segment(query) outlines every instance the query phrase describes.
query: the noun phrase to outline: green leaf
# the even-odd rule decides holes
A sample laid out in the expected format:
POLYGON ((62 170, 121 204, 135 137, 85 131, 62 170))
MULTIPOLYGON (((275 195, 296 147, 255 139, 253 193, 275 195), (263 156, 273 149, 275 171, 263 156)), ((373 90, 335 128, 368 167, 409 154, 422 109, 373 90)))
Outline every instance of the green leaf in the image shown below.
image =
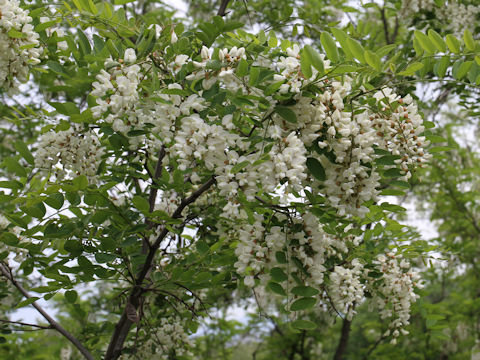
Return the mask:
POLYGON ((293 311, 297 311, 309 309, 313 307, 316 303, 316 299, 311 297, 305 297, 299 299, 292 303, 291 307, 290 305, 290 310, 293 311))
POLYGON ((200 255, 204 255, 209 252, 210 248, 206 242, 202 241, 197 241, 196 246, 197 249, 200 255))
POLYGON ((55 25, 56 25, 57 21, 55 20, 51 21, 49 21, 42 23, 37 24, 34 29, 36 32, 40 32, 46 30, 46 29, 55 25))
POLYGON ((415 30, 414 33, 415 37, 418 41, 423 49, 427 52, 431 54, 435 54, 437 50, 434 44, 427 35, 422 32, 418 30, 415 30))
POLYGON ((413 40, 413 46, 416 53, 418 57, 419 56, 423 55, 424 51, 420 44, 420 43, 416 37, 414 37, 413 40))
POLYGON ((435 45, 438 50, 442 52, 446 52, 447 48, 446 44, 444 40, 435 30, 431 29, 429 29, 428 32, 428 36, 431 41, 435 45))
POLYGON ((450 64, 450 57, 448 56, 443 56, 440 60, 435 63, 434 68, 434 74, 441 78, 445 77, 446 72, 448 67, 450 64))
POLYGON ((387 196, 401 196, 405 195, 405 192, 400 190, 392 189, 385 189, 381 191, 380 195, 387 196))
POLYGON ((66 115, 80 114, 80 111, 76 104, 75 104, 71 102, 62 102, 64 103, 56 102, 49 102, 50 105, 55 108, 58 113, 66 115))
POLYGON ((347 38, 347 42, 348 46, 355 58, 359 60, 361 63, 365 63, 365 59, 364 55, 365 51, 363 47, 359 42, 354 39, 350 38, 347 38))
POLYGON ((87 188, 88 184, 88 180, 86 176, 87 175, 80 175, 73 179, 73 184, 76 190, 83 190, 87 188))
POLYGON ((33 155, 32 155, 27 146, 23 141, 16 141, 14 145, 15 148, 18 152, 30 165, 34 165, 35 163, 33 155))
POLYGON ((433 147, 428 149, 428 152, 432 154, 435 153, 447 151, 453 150, 454 148, 455 147, 445 146, 436 146, 438 147, 433 147))
POLYGON ((394 155, 385 155, 375 160, 376 164, 383 165, 395 165, 395 160, 402 158, 400 157, 402 156, 394 155))
POLYGON ((382 58, 387 55, 393 50, 397 48, 397 45, 393 44, 389 44, 391 45, 386 45, 377 50, 376 53, 378 56, 378 57, 382 58))
POLYGON ((343 30, 335 28, 330 28, 331 32, 332 32, 336 39, 340 44, 341 48, 345 54, 347 60, 352 60, 354 56, 353 55, 348 45, 348 40, 347 42, 348 37, 346 33, 343 30))
POLYGON ((3 166, 7 168, 8 171, 17 175, 21 177, 25 177, 27 176, 27 172, 23 166, 19 164, 19 163, 15 158, 11 157, 6 157, 3 161, 3 166))
POLYGON ((11 38, 24 38, 28 35, 27 34, 12 28, 7 33, 7 35, 11 38))
POLYGON ((292 322, 291 325, 293 328, 301 330, 313 330, 317 328, 317 326, 314 322, 307 320, 303 320, 299 319, 292 322))
POLYGON ((277 282, 282 282, 288 279, 288 277, 282 269, 278 267, 275 267, 270 270, 270 274, 272 279, 277 282))
POLYGON ((0 188, 5 188, 15 190, 19 190, 23 188, 24 186, 21 182, 14 180, 10 181, 0 181, 0 188))
POLYGON ((300 58, 301 70, 305 78, 309 79, 312 75, 311 63, 309 58, 304 51, 300 54, 300 58))
POLYGON ((287 257, 283 251, 277 251, 275 254, 276 259, 279 264, 284 264, 288 263, 287 257))
POLYGON ((319 290, 309 286, 297 286, 292 289, 291 292, 296 295, 305 297, 309 297, 317 295, 319 292, 319 290))
POLYGON ((113 261, 118 258, 117 257, 117 256, 113 254, 103 253, 96 253, 95 256, 95 260, 99 263, 108 263, 113 261))
POLYGON ((366 50, 364 54, 365 62, 366 60, 367 64, 378 71, 381 71, 381 63, 380 59, 376 54, 369 50, 366 50))
POLYGON ((88 4, 91 14, 92 12, 95 16, 98 12, 98 10, 96 6, 92 0, 88 0, 88 4))
POLYGON ((424 64, 423 63, 415 62, 411 64, 410 64, 405 70, 398 73, 398 75, 406 76, 410 76, 414 74, 417 71, 423 68, 424 66, 424 64))
POLYGON ((268 288, 274 292, 275 293, 280 295, 285 296, 287 295, 285 291, 281 285, 275 282, 271 281, 268 284, 268 288))
POLYGON ((277 114, 279 114, 282 118, 288 122, 293 123, 297 123, 297 119, 295 114, 293 110, 292 110, 288 107, 280 105, 277 105, 274 110, 277 114))
POLYGON ((268 46, 271 48, 273 48, 277 46, 278 41, 274 33, 275 32, 271 32, 268 41, 268 46))
POLYGON ((321 181, 325 181, 326 179, 326 175, 325 170, 321 163, 315 158, 313 158, 309 157, 308 159, 307 157, 306 163, 307 167, 310 172, 317 180, 321 181))
POLYGON ((77 9, 81 11, 85 10, 87 9, 83 9, 83 8, 80 1, 78 0, 72 0, 75 5, 77 8, 77 9))
POLYGON ((317 71, 322 75, 325 73, 324 64, 323 60, 317 51, 310 46, 311 45, 307 45, 304 47, 304 51, 310 62, 317 71))
POLYGON ((239 62, 236 71, 236 73, 238 77, 243 77, 247 75, 248 73, 248 62, 244 59, 242 58, 239 62))
POLYGON ((393 169, 389 169, 385 171, 384 171, 383 175, 388 178, 391 178, 400 177, 404 175, 400 169, 396 168, 391 168, 393 169))
POLYGON ((22 301, 18 304, 15 306, 15 310, 16 309, 27 306, 31 304, 40 298, 38 297, 31 297, 27 299, 23 301, 22 301))
POLYGON ((0 240, 7 245, 12 246, 16 246, 19 242, 19 240, 17 236, 10 232, 6 231, 4 231, 0 236, 0 240))
POLYGON ((136 209, 137 209, 144 213, 148 213, 150 208, 149 202, 143 197, 136 195, 132 197, 132 202, 136 209))
POLYGON ((232 174, 236 174, 237 173, 249 165, 250 165, 250 162, 248 161, 244 161, 239 163, 238 163, 232 167, 231 172, 232 174))
POLYGON ((249 80, 249 84, 250 86, 254 86, 257 85, 257 82, 259 78, 260 72, 260 68, 258 67, 253 67, 250 69, 249 80))
POLYGON ((476 47, 476 44, 471 32, 467 29, 465 29, 464 32, 464 41, 466 46, 468 50, 474 51, 476 47))
POLYGON ((383 202, 381 205, 381 208, 389 211, 396 212, 404 212, 407 210, 403 207, 395 204, 391 204, 387 202, 383 202))
POLYGON ((457 80, 461 80, 462 79, 466 76, 470 69, 473 63, 473 61, 466 61, 461 64, 453 74, 453 75, 457 80))
POLYGON ((334 63, 338 62, 339 60, 339 56, 337 47, 335 41, 331 36, 330 34, 326 32, 322 32, 320 36, 320 40, 323 47, 324 48, 328 58, 334 63))
POLYGON ((75 303, 76 299, 77 301, 78 296, 77 292, 74 290, 69 290, 64 293, 64 295, 66 300, 70 303, 75 303))
POLYGON ((91 52, 91 46, 89 41, 87 37, 83 31, 79 29, 77 29, 77 32, 79 40, 78 44, 79 46, 79 50, 85 55, 90 54, 91 52))
POLYGON ((41 202, 34 205, 25 207, 21 207, 24 212, 29 215, 36 218, 41 219, 43 218, 46 212, 46 209, 42 202, 41 202))
POLYGON ((447 141, 447 140, 441 136, 435 135, 426 135, 426 139, 430 141, 432 143, 448 142, 447 141))
POLYGON ((459 54, 460 52, 460 42, 454 35, 450 34, 449 33, 446 37, 446 42, 448 47, 450 51, 456 54, 459 54))

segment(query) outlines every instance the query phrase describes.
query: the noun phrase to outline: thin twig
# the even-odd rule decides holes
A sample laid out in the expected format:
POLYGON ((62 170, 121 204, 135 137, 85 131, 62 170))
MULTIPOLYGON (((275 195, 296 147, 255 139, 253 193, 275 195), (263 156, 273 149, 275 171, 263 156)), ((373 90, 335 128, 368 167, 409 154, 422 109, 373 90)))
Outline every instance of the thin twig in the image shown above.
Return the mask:
POLYGON ((26 323, 17 321, 13 321, 4 319, 0 319, 0 322, 16 325, 27 326, 33 327, 41 329, 53 329, 55 328, 51 325, 47 326, 35 324, 26 323))
MULTIPOLYGON (((59 324, 47 313, 43 309, 43 308, 34 301, 32 305, 47 321, 51 326, 71 342, 80 352, 86 359, 90 360, 94 360, 94 358, 86 348, 82 345, 78 339, 77 339, 59 324)), ((16 281, 9 267, 1 263, 0 264, 0 271, 27 299, 31 298, 30 294, 16 281)))

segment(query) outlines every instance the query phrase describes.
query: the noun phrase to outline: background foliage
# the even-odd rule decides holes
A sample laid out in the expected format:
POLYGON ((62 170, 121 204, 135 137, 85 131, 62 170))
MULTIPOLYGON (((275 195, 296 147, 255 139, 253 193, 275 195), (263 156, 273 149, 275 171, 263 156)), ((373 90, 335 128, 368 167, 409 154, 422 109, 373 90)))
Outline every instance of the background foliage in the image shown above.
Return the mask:
MULTIPOLYGON (((13 359, 79 359, 83 357, 69 341, 44 320, 30 326, 9 320, 22 307, 44 297, 57 322, 90 351, 94 359, 103 357, 124 309, 135 306, 128 319, 132 324, 121 358, 140 358, 146 349, 156 352, 159 359, 477 359, 480 353, 480 270, 478 236, 480 231, 478 210, 478 114, 480 84, 480 6, 475 1, 415 1, 416 0, 369 2, 306 0, 302 1, 190 1, 184 17, 176 9, 157 1, 29 1, 20 5, 29 11, 43 51, 38 64, 29 63, 29 81, 20 86, 20 93, 14 93, 3 83, 0 109, 0 214, 8 220, 9 231, 2 224, 0 256, 5 279, 15 279, 32 296, 26 300, 12 281, 1 282, 0 357, 13 359), (155 62, 155 71, 174 74, 174 79, 187 83, 187 74, 197 71, 189 64, 176 64, 177 54, 186 54, 200 61, 203 45, 216 49, 206 71, 222 71, 217 49, 245 46, 250 57, 232 65, 237 76, 262 89, 263 98, 276 94, 281 104, 275 112, 283 121, 296 123, 296 116, 291 109, 294 98, 275 93, 280 85, 270 84, 266 72, 253 74, 263 66, 253 62, 254 57, 283 53, 295 42, 302 45, 302 72, 308 78, 326 71, 321 55, 332 61, 332 77, 353 77, 350 98, 372 108, 378 106, 367 100, 369 94, 388 85, 399 95, 412 94, 424 119, 427 138, 432 143, 427 151, 433 156, 428 165, 414 172, 408 184, 398 173, 388 176, 389 167, 395 163, 374 163, 382 169, 382 195, 397 197, 384 205, 368 203, 369 213, 365 217, 343 218, 335 210, 314 197, 323 222, 334 235, 351 223, 352 234, 364 239, 351 253, 368 263, 386 250, 396 249, 420 271, 424 286, 411 310, 409 334, 397 338, 387 334, 390 321, 368 310, 373 301, 367 297, 355 306, 355 316, 329 310, 305 312, 300 319, 285 310, 284 274, 270 270, 267 298, 275 311, 260 305, 256 294, 243 282, 244 275, 233 265, 239 259, 234 249, 239 246, 217 235, 222 230, 222 209, 227 202, 213 191, 205 204, 188 207, 188 216, 177 215, 168 207, 152 212, 149 194, 151 179, 163 194, 174 191, 185 196, 171 202, 180 207, 201 185, 188 180, 188 173, 174 160, 158 175, 156 167, 159 154, 142 153, 128 144, 149 145, 141 139, 150 129, 139 128, 123 132, 98 120, 94 108, 100 103, 91 95, 107 58, 126 59, 116 63, 119 69, 127 63, 126 49, 135 49, 136 59, 155 62), (79 129, 74 137, 88 129, 101 136, 97 154, 87 154, 85 158, 98 156, 98 168, 92 173, 61 179, 62 169, 55 170, 56 182, 40 174, 37 157, 40 137, 49 131, 57 133, 79 129), (155 224, 161 224, 178 241, 181 256, 163 264, 159 261, 153 276, 145 274, 139 284, 133 280, 146 262, 145 242, 155 224), (415 209, 414 215, 429 218, 435 229, 429 239, 423 239, 418 230, 401 225, 407 217, 403 203, 415 209), (182 330, 158 339, 158 329, 166 329, 162 319, 182 323, 182 330), (149 279, 149 296, 142 296, 143 278, 149 279), (187 344, 187 351, 176 354, 176 343, 187 344), (241 317, 231 318, 232 309, 243 309, 241 317), (90 178, 104 176, 97 187, 90 178), (161 350, 151 343, 167 343, 161 350), (226 11, 215 16, 224 3, 226 11)), ((234 120, 242 130, 263 126, 256 121, 258 109, 268 110, 262 99, 249 98, 219 86, 204 89, 211 111, 223 117, 234 113, 223 105, 229 101, 243 117, 234 120)), ((168 76, 146 77, 138 82, 143 104, 152 99, 162 105, 174 96, 191 96, 202 87, 194 82, 188 89, 167 88, 173 82, 168 76)), ((240 196, 241 206, 266 216, 281 210, 281 203, 264 193, 257 203, 240 196)), ((324 167, 308 166, 311 181, 324 181, 324 167)), ((9 38, 19 42, 26 37, 20 33, 8 32, 9 38)), ((247 165, 241 163, 231 172, 242 173, 247 165)), ((209 171, 197 174, 208 185, 209 171)), ((301 293, 302 299, 313 299, 314 294, 301 293)), ((190 112, 203 114, 200 106, 190 112)))

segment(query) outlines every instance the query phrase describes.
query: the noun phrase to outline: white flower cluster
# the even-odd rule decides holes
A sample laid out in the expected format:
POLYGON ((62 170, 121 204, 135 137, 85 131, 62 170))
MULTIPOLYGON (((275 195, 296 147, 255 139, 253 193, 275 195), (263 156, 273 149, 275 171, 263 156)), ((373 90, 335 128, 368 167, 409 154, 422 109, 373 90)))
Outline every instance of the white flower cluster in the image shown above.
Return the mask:
POLYGON ((193 342, 185 331, 181 323, 179 318, 170 319, 168 318, 162 318, 160 327, 153 329, 153 333, 144 344, 136 349, 136 353, 123 359, 140 359, 163 360, 185 356, 194 356, 190 351, 194 346, 193 342))
POLYGON ((401 5, 400 14, 400 18, 405 21, 409 21, 416 15, 422 12, 429 12, 433 11, 436 5, 434 0, 403 0, 401 5))
MULTIPOLYGON (((295 257, 307 272, 308 278, 296 266, 291 266, 289 271, 297 274, 298 278, 302 278, 308 286, 318 287, 324 283, 324 277, 327 271, 324 265, 328 258, 341 259, 348 251, 347 243, 358 245, 359 239, 348 235, 342 238, 331 235, 324 231, 317 217, 310 213, 302 214, 302 217, 290 219, 300 230, 292 231, 285 226, 273 226, 269 228, 265 228, 263 215, 255 214, 255 222, 251 224, 245 223, 245 213, 241 212, 244 218, 235 218, 235 232, 229 234, 225 233, 220 236, 231 236, 239 240, 235 253, 238 259, 235 265, 238 272, 245 275, 245 285, 251 287, 255 286, 254 275, 259 277, 261 285, 265 286, 271 277, 262 275, 269 272, 273 267, 280 267, 287 271, 285 263, 278 263, 277 252, 286 252, 289 258, 295 257)), ((287 222, 286 216, 278 213, 274 218, 278 221, 287 222)), ((294 287, 293 279, 289 279, 294 287)), ((286 258, 287 263, 292 262, 286 258)))
POLYGON ((418 296, 414 291, 415 288, 421 288, 422 286, 419 282, 420 278, 419 274, 411 270, 409 262, 403 259, 401 255, 396 255, 392 253, 388 253, 385 255, 379 255, 374 262, 378 271, 382 273, 382 277, 376 280, 366 275, 372 289, 371 291, 373 296, 372 305, 381 311, 379 313, 382 319, 388 318, 392 318, 389 328, 385 336, 393 335, 392 343, 395 343, 397 338, 401 333, 405 335, 409 333, 403 328, 409 324, 410 312, 411 304, 415 302, 418 296))
POLYGON ((458 0, 447 0, 443 6, 437 6, 434 0, 403 0, 400 12, 400 18, 407 23, 411 23, 415 16, 419 16, 423 19, 427 18, 425 13, 434 13, 440 23, 445 25, 447 30, 451 31, 454 35, 459 37, 463 36, 464 31, 468 29, 473 32, 478 23, 478 17, 480 14, 480 5, 477 5, 475 1, 470 4, 463 3, 458 0))
MULTIPOLYGON (((219 50, 218 57, 223 64, 220 70, 216 71, 210 71, 206 68, 211 58, 209 49, 203 46, 201 53, 202 62, 193 61, 194 66, 198 69, 193 73, 187 76, 187 80, 194 80, 201 79, 203 87, 206 91, 207 90, 220 79, 227 89, 231 89, 242 88, 240 79, 239 79, 234 75, 234 71, 241 58, 246 59, 245 50, 242 46, 241 48, 233 47, 229 50, 227 49, 219 50)), ((188 57, 182 57, 183 63, 187 63, 188 57)))
POLYGON ((86 175, 90 182, 96 182, 96 174, 104 153, 96 134, 91 130, 84 131, 78 126, 71 126, 68 130, 56 132, 52 130, 41 135, 35 157, 35 167, 41 169, 55 173, 56 177, 61 180, 67 175, 73 172, 72 176, 86 175))
POLYGON ((0 0, 0 88, 10 93, 14 93, 18 88, 18 82, 25 82, 28 80, 29 64, 35 65, 40 62, 41 49, 39 49, 39 35, 35 32, 32 24, 32 20, 27 11, 20 8, 19 0, 0 0))
POLYGON ((362 301, 364 294, 364 285, 360 282, 362 274, 364 270, 363 266, 358 259, 353 259, 350 264, 350 267, 339 266, 335 266, 333 272, 330 276, 330 283, 328 287, 329 295, 337 311, 344 314, 348 320, 352 320, 353 315, 355 314, 354 307, 362 301))
MULTIPOLYGON (((135 64, 127 66, 122 65, 110 59, 105 64, 107 71, 102 69, 100 73, 96 76, 97 81, 92 84, 94 89, 90 94, 97 97, 97 106, 92 108, 93 117, 100 118, 108 111, 109 113, 104 119, 106 122, 113 123, 113 126, 121 131, 125 126, 119 117, 127 113, 127 115, 138 101, 139 97, 137 86, 140 82, 140 67, 135 64)), ((125 51, 125 62, 133 62, 137 59, 132 48, 125 51)))
POLYGON ((422 164, 430 160, 433 155, 425 153, 424 149, 431 143, 425 137, 420 135, 425 129, 422 124, 423 120, 419 114, 418 109, 411 96, 408 95, 403 98, 395 94, 389 88, 385 88, 375 94, 374 97, 382 108, 382 115, 375 114, 372 120, 372 127, 377 131, 376 135, 381 139, 379 144, 382 149, 389 151, 392 155, 401 157, 394 161, 404 174, 407 181, 411 176, 409 167, 416 166, 422 167, 422 164), (392 107, 392 103, 397 103, 398 107, 392 107))
POLYGON ((464 31, 467 30, 474 32, 475 28, 478 24, 480 12, 480 5, 467 5, 454 0, 449 0, 444 6, 437 9, 436 14, 439 19, 445 24, 448 30, 452 31, 454 35, 459 37, 463 36, 464 31))

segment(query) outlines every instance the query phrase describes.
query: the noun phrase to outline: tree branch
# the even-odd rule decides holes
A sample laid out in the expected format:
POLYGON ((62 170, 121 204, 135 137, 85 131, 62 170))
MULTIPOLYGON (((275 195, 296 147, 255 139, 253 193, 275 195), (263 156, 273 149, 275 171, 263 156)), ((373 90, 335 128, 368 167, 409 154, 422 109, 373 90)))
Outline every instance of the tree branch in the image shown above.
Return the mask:
POLYGON ((158 191, 158 188, 153 185, 155 185, 155 181, 161 176, 162 172, 162 162, 165 155, 166 154, 164 146, 163 145, 158 154, 158 159, 152 179, 152 185, 149 197, 149 200, 150 212, 153 212, 155 206, 155 202, 158 191))
POLYGON ((217 13, 218 16, 222 16, 222 17, 226 15, 226 9, 230 1, 231 0, 222 0, 220 7, 217 13))
MULTIPOLYGON (((158 193, 158 189, 156 186, 156 180, 161 176, 163 167, 162 166, 163 159, 166 154, 165 148, 166 147, 162 146, 158 154, 158 158, 153 176, 151 176, 152 183, 148 200, 149 204, 149 212, 151 213, 154 211, 156 199, 158 193)), ((144 237, 142 241, 142 253, 145 254, 149 251, 150 245, 148 237, 144 237)), ((154 224, 148 217, 146 221, 148 228, 153 228, 154 224)), ((144 166, 147 168, 149 166, 144 166)))
POLYGON ((52 325, 46 326, 34 324, 26 323, 17 321, 13 321, 4 319, 0 319, 0 323, 1 322, 9 324, 25 326, 34 327, 40 329, 54 329, 54 327, 52 325))
POLYGON ((384 7, 380 9, 381 16, 383 24, 385 37, 386 41, 387 44, 391 44, 389 33, 388 25, 385 12, 385 7, 384 7))
MULTIPOLYGON (((82 345, 78 339, 77 339, 59 324, 49 315, 44 311, 42 307, 35 302, 33 302, 32 305, 47 321, 51 326, 71 342, 80 352, 86 359, 90 360, 94 360, 94 358, 86 348, 82 345)), ((27 299, 32 298, 29 294, 14 278, 12 273, 8 267, 0 262, 0 271, 27 299)))
MULTIPOLYGON (((124 310, 116 326, 108 347, 104 360, 116 360, 121 354, 123 346, 131 327, 133 323, 127 316, 127 306, 131 308, 130 303, 136 309, 138 309, 142 295, 144 291, 141 285, 151 269, 155 256, 163 240, 168 235, 169 231, 165 226, 155 241, 150 247, 145 261, 135 280, 135 285, 127 301, 127 305, 124 310)), ((176 219, 180 218, 183 210, 197 199, 215 183, 215 179, 213 176, 188 197, 182 200, 178 207, 172 215, 172 218, 176 219)))
POLYGON ((341 332, 341 336, 334 356, 334 360, 343 360, 343 357, 345 353, 348 342, 350 332, 351 328, 351 321, 350 321, 345 318, 343 321, 341 332))

